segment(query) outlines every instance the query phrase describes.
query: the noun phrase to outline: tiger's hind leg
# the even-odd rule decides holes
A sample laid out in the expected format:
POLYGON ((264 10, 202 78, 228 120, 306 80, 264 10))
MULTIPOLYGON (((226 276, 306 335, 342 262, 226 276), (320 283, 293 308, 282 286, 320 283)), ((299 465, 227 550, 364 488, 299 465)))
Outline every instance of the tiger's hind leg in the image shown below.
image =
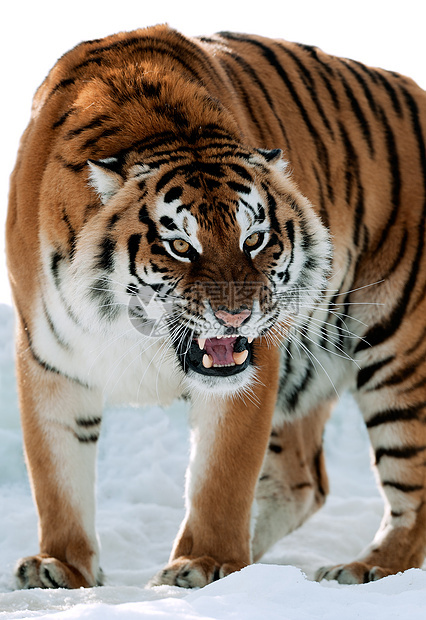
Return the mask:
POLYGON ((27 466, 39 516, 39 531, 40 553, 19 560, 16 567, 16 578, 21 588, 76 588, 96 585, 100 579, 98 564, 98 545, 94 526, 95 498, 94 490, 96 442, 99 433, 101 396, 77 382, 71 380, 44 366, 32 356, 28 347, 18 350, 18 381, 27 466))
MULTIPOLYGON (((358 395, 358 402, 363 412, 374 454, 374 465, 385 502, 385 510, 381 525, 372 543, 362 552, 357 560, 351 563, 320 568, 317 572, 316 579, 336 580, 340 583, 350 584, 370 582, 410 568, 421 567, 425 557, 426 545, 426 431, 424 410, 425 392, 417 393, 413 405, 401 403, 399 407, 395 407, 397 394, 378 410, 377 405, 379 401, 376 390, 366 390, 358 395)), ((396 378, 390 378, 389 383, 396 382, 396 378)))
POLYGON ((261 475, 258 482, 256 494, 256 504, 257 516, 252 546, 253 560, 257 561, 272 545, 298 527, 311 515, 324 504, 328 491, 328 480, 326 472, 322 444, 323 430, 334 403, 330 402, 316 408, 307 415, 291 422, 287 421, 273 428, 261 475))

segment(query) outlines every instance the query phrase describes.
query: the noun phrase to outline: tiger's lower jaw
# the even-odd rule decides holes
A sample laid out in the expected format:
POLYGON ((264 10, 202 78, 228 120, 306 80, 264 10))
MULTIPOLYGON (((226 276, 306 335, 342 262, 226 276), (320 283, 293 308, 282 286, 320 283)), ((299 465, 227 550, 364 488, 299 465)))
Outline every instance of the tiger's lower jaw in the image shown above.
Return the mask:
POLYGON ((253 384, 256 380, 257 371, 255 366, 249 365, 244 371, 237 374, 226 376, 212 376, 204 375, 190 370, 186 373, 185 380, 188 387, 191 392, 198 397, 204 398, 212 395, 220 397, 226 397, 240 395, 253 390, 253 384))
POLYGON ((217 393, 230 394, 249 386, 255 373, 253 365, 253 354, 251 343, 253 339, 235 335, 229 336, 206 338, 195 338, 190 341, 182 342, 176 347, 176 354, 190 386, 197 391, 202 390, 217 393))

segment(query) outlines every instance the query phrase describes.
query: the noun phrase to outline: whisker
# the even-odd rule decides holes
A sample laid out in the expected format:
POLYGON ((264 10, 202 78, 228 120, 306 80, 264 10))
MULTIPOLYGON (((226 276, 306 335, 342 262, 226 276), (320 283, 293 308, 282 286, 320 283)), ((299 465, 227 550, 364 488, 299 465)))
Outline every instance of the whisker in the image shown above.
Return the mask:
MULTIPOLYGON (((337 396, 339 397, 339 394, 330 376, 324 367, 315 355, 310 351, 308 347, 304 345, 304 343, 300 341, 297 337, 293 337, 294 340, 297 346, 301 346, 303 349, 313 361, 315 365, 315 361, 320 366, 328 378, 337 396)), ((318 375, 318 369, 316 369, 317 373, 318 375)))
POLYGON ((345 351, 334 345, 342 354, 336 353, 335 351, 331 351, 314 340, 305 333, 299 329, 298 330, 294 324, 293 328, 297 331, 297 333, 304 337, 317 347, 331 354, 343 359, 346 359, 352 362, 359 368, 360 368, 359 364, 348 354, 345 351))

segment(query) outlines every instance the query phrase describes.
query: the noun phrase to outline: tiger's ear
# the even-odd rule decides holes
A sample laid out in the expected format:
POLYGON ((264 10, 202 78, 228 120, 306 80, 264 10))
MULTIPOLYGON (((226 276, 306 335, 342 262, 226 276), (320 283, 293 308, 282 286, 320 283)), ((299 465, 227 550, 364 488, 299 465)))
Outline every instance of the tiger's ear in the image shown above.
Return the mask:
POLYGON ((118 159, 114 157, 110 157, 102 160, 88 160, 89 170, 89 183, 96 191, 99 195, 103 205, 124 185, 124 179, 121 173, 121 167, 118 159))
POLYGON ((286 170, 288 163, 287 161, 283 159, 283 151, 280 149, 274 149, 270 150, 259 148, 255 150, 264 157, 268 163, 273 164, 278 171, 283 172, 286 170))

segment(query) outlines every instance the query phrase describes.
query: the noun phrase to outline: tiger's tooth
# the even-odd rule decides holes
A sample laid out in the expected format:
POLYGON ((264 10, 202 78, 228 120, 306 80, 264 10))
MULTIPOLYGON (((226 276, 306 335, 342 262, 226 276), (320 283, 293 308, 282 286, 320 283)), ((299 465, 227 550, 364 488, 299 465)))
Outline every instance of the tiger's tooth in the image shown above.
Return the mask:
POLYGON ((213 360, 211 356, 205 353, 202 359, 202 363, 205 368, 211 368, 213 365, 213 360))
POLYGON ((252 344, 251 343, 253 342, 254 338, 253 337, 249 337, 248 339, 248 343, 252 344))
POLYGON ((222 337, 222 335, 217 335, 216 337, 217 339, 221 339, 222 337))
POLYGON ((204 349, 205 344, 206 340, 206 338, 198 338, 198 345, 201 350, 204 349))
POLYGON ((238 365, 239 365, 243 364, 246 360, 248 356, 248 351, 247 349, 241 352, 234 352, 233 355, 234 362, 238 365))

